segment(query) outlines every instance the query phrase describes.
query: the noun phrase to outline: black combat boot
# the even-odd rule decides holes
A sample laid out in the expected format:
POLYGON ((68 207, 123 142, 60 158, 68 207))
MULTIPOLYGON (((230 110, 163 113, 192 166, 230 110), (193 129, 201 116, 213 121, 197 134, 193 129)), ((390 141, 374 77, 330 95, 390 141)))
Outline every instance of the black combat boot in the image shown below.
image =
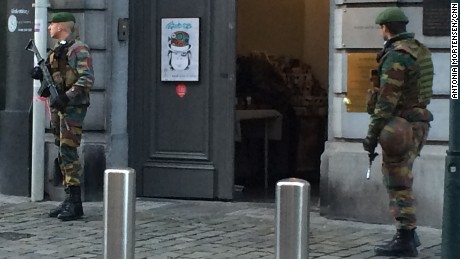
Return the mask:
POLYGON ((55 208, 49 211, 49 217, 53 217, 53 218, 57 217, 59 213, 61 213, 63 209, 66 205, 68 202, 69 204, 70 196, 70 192, 69 187, 66 187, 65 189, 65 193, 66 193, 64 201, 55 208))
MULTIPOLYGON (((417 228, 413 228, 415 229, 412 229, 413 238, 415 246, 418 247, 422 244, 421 243, 416 231, 414 230, 417 228)), ((386 240, 384 241, 384 245, 386 245, 392 242, 393 242, 394 238, 395 240, 397 235, 398 235, 398 231, 393 237, 392 239, 386 240)), ((383 246, 381 245, 380 245, 378 246, 383 246)))
POLYGON ((66 221, 75 220, 80 218, 84 215, 83 210, 81 198, 81 190, 80 186, 70 186, 69 189, 70 198, 68 203, 66 203, 62 210, 57 217, 57 218, 63 220, 61 221, 66 221))
POLYGON ((414 230, 399 229, 395 235, 392 241, 383 245, 375 247, 374 252, 375 250, 375 255, 380 256, 386 256, 409 257, 417 257, 418 253, 415 243, 414 236, 414 230))

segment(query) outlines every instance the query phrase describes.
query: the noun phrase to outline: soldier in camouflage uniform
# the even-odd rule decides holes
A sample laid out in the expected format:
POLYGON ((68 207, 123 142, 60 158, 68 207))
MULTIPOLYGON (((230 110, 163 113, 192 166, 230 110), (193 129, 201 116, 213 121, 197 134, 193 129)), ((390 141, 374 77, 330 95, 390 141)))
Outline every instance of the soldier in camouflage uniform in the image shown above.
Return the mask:
POLYGON ((405 32, 408 19, 401 9, 395 7, 386 9, 377 16, 376 23, 380 25, 381 31, 385 41, 384 47, 377 57, 379 64, 377 71, 379 85, 375 89, 368 102, 368 112, 372 115, 367 135, 363 142, 364 149, 372 155, 379 141, 383 151, 383 162, 382 166, 383 180, 389 195, 389 206, 392 214, 398 223, 397 232, 391 241, 375 247, 375 255, 386 256, 406 256, 415 257, 418 253, 416 248, 420 243, 415 232, 416 221, 412 188, 413 181, 412 168, 415 159, 419 154, 426 140, 429 128, 429 122, 433 120, 431 112, 426 109, 431 99, 433 75, 433 66, 429 50, 414 38, 414 34, 405 32))
MULTIPOLYGON (((77 219, 83 217, 80 182, 82 169, 77 149, 80 145, 82 134, 82 126, 89 104, 89 93, 94 81, 94 75, 90 50, 88 46, 79 40, 75 27, 75 17, 70 13, 63 12, 52 14, 48 29, 51 37, 57 40, 55 47, 49 52, 47 61, 51 75, 59 93, 59 97, 50 102, 51 112, 51 125, 55 138, 55 143, 59 148, 57 163, 60 170, 62 172, 66 195, 65 200, 56 208, 50 211, 49 216, 65 221, 77 219)), ((35 67, 31 76, 36 79, 40 79, 40 69, 35 67)))

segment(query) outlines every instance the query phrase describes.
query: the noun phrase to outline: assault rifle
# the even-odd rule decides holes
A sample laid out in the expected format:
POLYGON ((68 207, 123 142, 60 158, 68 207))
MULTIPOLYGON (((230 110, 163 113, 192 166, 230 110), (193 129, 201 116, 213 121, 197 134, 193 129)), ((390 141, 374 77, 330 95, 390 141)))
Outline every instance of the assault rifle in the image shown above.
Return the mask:
POLYGON ((43 96, 44 91, 48 89, 50 93, 51 97, 51 102, 52 104, 55 99, 59 95, 56 87, 53 81, 45 61, 41 56, 35 44, 33 39, 31 39, 25 48, 25 49, 34 53, 37 59, 38 64, 41 69, 43 73, 43 80, 41 84, 41 86, 37 92, 39 96, 43 96))

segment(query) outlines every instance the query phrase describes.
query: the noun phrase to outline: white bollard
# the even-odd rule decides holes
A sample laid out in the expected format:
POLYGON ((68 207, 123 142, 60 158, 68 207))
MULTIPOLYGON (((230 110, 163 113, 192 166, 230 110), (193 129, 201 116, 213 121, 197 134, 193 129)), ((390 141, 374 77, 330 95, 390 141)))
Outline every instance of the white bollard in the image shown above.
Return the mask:
POLYGON ((308 247, 309 225, 310 184, 305 180, 293 178, 278 180, 276 187, 276 214, 275 218, 276 224, 275 232, 276 240, 276 259, 304 259, 308 258, 308 247))
POLYGON ((104 179, 104 259, 134 259, 135 249, 135 205, 136 191, 135 184, 136 180, 135 175, 135 170, 130 168, 125 169, 109 169, 105 170, 104 179))

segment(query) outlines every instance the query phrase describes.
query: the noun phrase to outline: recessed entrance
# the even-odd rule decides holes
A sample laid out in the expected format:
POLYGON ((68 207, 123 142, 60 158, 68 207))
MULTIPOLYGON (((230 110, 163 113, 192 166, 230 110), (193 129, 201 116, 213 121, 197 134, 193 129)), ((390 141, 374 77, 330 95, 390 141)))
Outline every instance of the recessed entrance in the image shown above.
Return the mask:
POLYGON ((300 0, 244 0, 237 3, 237 73, 235 111, 235 188, 234 199, 238 201, 273 201, 276 181, 289 177, 295 177, 307 180, 311 183, 313 197, 319 195, 320 156, 324 149, 327 131, 328 52, 329 46, 329 1, 319 0, 310 1, 300 0))

